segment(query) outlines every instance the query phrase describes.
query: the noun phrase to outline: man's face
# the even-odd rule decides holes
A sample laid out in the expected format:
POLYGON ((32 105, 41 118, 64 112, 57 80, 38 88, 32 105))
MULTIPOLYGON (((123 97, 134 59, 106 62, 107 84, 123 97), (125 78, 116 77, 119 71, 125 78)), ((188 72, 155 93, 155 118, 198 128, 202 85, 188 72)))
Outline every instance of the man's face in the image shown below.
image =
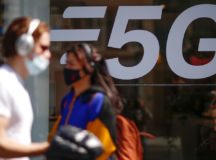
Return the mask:
POLYGON ((48 32, 44 32, 35 44, 35 45, 33 50, 36 55, 33 56, 42 56, 47 59, 50 59, 51 58, 51 54, 49 49, 50 45, 50 34, 48 32))
POLYGON ((25 61, 25 65, 30 76, 31 75, 37 75, 43 71, 48 67, 51 56, 50 49, 49 51, 50 43, 50 39, 49 34, 48 32, 44 32, 36 42, 35 41, 34 47, 31 53, 27 55, 27 59, 26 57, 24 57, 25 61))

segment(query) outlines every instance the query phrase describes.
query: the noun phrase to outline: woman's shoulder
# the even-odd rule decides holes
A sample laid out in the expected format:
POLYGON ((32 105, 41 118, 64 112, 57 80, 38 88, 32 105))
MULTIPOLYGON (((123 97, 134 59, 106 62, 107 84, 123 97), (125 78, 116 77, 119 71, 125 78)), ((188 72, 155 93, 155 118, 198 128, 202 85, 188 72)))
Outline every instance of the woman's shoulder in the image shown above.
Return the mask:
POLYGON ((94 86, 90 88, 81 95, 83 96, 81 96, 83 101, 90 103, 95 102, 93 103, 100 101, 102 101, 103 100, 105 96, 105 92, 103 91, 104 90, 98 87, 94 87, 94 86))

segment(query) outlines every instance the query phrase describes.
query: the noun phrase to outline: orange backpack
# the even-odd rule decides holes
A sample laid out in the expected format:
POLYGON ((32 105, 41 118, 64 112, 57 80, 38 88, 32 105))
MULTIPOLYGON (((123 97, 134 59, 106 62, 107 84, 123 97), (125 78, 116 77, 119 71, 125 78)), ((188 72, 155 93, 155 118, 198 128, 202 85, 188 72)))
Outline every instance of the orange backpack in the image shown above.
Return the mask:
POLYGON ((120 115, 118 115, 116 121, 117 119, 117 140, 118 144, 116 154, 118 160, 143 160, 143 149, 142 145, 139 131, 135 123, 132 121, 120 115))

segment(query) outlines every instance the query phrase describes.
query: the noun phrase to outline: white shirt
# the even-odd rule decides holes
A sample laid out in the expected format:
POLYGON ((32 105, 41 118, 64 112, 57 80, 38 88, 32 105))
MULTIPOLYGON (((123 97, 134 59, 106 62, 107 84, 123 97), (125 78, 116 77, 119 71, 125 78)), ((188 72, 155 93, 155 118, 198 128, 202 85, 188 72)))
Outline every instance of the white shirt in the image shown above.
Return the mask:
MULTIPOLYGON (((26 89, 24 88, 22 79, 21 78, 11 67, 7 65, 3 65, 0 69, 0 116, 4 117, 9 118, 9 125, 7 129, 7 133, 9 137, 20 143, 25 144, 30 144, 31 142, 31 131, 33 119, 32 107, 29 95, 26 89)), ((0 160, 27 160, 30 158, 26 157, 21 157, 23 158, 16 158, 4 159, 0 158, 0 160)))

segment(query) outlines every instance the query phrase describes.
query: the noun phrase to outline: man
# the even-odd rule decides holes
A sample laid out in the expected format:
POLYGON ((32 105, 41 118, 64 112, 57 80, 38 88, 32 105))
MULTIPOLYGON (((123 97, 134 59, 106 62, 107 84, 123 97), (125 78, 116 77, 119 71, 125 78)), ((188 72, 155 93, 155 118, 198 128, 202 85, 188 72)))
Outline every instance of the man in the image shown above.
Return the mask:
POLYGON ((26 17, 22 17, 14 20, 7 29, 3 39, 3 56, 6 62, 0 68, 0 160, 10 159, 11 160, 28 160, 28 157, 42 154, 46 152, 49 147, 49 142, 31 143, 31 130, 33 118, 32 107, 28 93, 23 85, 23 81, 31 75, 37 75, 46 69, 49 64, 49 60, 51 56, 49 48, 50 44, 49 29, 47 25, 39 20, 26 17))

